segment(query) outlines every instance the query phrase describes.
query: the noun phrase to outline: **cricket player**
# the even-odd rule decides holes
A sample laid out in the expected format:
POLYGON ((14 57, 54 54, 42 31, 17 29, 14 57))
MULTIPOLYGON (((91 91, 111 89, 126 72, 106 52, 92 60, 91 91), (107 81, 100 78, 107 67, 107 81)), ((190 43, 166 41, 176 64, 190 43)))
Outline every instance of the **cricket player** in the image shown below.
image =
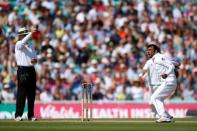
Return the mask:
POLYGON ((160 118, 155 122, 173 122, 173 117, 169 115, 164 106, 164 99, 175 91, 177 83, 175 72, 174 73, 175 68, 172 62, 168 59, 164 55, 160 53, 160 49, 157 45, 153 44, 151 44, 147 46, 147 54, 149 59, 145 64, 143 68, 142 72, 140 75, 140 80, 146 73, 148 83, 151 89, 152 94, 150 103, 153 104, 154 107, 156 111, 160 118))

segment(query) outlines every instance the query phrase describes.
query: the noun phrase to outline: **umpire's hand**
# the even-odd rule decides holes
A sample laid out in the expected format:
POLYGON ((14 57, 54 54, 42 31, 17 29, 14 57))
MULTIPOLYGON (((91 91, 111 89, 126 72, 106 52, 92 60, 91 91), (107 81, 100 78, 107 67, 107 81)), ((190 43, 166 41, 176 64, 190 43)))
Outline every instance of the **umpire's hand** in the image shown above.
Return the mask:
POLYGON ((33 58, 32 60, 31 58, 31 62, 33 65, 37 63, 37 59, 33 58))

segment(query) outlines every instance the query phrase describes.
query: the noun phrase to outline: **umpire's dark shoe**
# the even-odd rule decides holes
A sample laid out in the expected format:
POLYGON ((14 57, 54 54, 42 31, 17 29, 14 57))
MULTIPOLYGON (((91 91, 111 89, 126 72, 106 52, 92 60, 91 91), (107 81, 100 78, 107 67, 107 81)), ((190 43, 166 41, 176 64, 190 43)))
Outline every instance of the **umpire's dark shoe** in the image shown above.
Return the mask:
POLYGON ((33 117, 27 119, 30 121, 37 121, 37 118, 33 117))

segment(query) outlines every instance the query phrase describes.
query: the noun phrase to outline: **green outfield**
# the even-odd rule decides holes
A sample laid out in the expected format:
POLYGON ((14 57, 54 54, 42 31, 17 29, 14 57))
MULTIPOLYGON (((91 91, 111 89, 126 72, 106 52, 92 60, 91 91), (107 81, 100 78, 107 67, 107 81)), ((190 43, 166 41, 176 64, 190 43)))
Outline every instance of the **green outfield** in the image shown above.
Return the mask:
POLYGON ((27 121, 16 122, 13 120, 0 120, 0 131, 54 131, 58 130, 67 131, 197 131, 197 118, 188 118, 186 119, 176 119, 175 123, 156 123, 155 124, 154 119, 134 119, 124 120, 126 119, 117 120, 109 119, 111 120, 106 119, 102 119, 94 120, 90 122, 83 122, 83 123, 79 120, 40 120, 35 122, 31 122, 27 121))

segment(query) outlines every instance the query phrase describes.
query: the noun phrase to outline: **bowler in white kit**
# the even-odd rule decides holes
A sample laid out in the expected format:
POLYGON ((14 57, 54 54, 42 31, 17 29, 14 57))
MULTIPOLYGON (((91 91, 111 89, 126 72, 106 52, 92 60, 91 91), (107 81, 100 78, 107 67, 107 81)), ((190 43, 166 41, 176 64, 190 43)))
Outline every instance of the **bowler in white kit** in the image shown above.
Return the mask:
POLYGON ((151 91, 151 98, 150 103, 153 104, 154 107, 156 111, 160 118, 157 120, 155 121, 158 122, 169 122, 167 123, 173 122, 173 118, 166 110, 164 104, 164 99, 168 96, 172 95, 174 92, 176 88, 177 82, 175 72, 175 68, 172 62, 168 59, 164 55, 160 53, 160 49, 157 45, 153 44, 151 44, 147 46, 147 53, 149 60, 148 59, 144 66, 141 74, 140 75, 140 80, 146 73, 148 83, 150 87, 151 91))

